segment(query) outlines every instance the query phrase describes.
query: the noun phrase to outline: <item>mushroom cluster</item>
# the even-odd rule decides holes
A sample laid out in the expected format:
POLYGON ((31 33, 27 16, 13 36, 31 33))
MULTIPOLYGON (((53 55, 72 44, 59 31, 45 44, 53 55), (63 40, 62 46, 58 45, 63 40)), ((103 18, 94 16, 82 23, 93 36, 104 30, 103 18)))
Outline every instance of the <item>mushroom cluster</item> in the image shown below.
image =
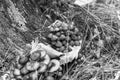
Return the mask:
MULTIPOLYGON (((58 20, 49 26, 50 32, 48 36, 45 38, 48 40, 48 44, 40 43, 39 42, 38 38, 34 39, 36 40, 31 42, 33 43, 26 45, 29 46, 31 49, 29 53, 30 54, 24 55, 20 55, 19 59, 17 60, 17 64, 15 68, 13 70, 13 79, 10 80, 35 80, 37 79, 39 74, 47 72, 51 73, 57 71, 61 68, 61 65, 71 62, 73 60, 78 58, 78 54, 80 49, 81 49, 81 42, 82 44, 81 35, 79 33, 79 29, 77 28, 72 24, 68 25, 67 23, 62 22, 58 20), (59 61, 57 58, 55 57, 59 57, 59 61)), ((50 78, 49 76, 48 78, 50 78)))
POLYGON ((21 56, 20 56, 18 60, 18 64, 16 66, 13 71, 14 78, 11 80, 22 80, 22 78, 25 78, 25 80, 36 80, 38 77, 38 75, 47 71, 48 72, 53 72, 57 70, 58 69, 59 69, 60 64, 58 60, 54 59, 51 60, 49 56, 45 50, 37 50, 27 55, 21 56))
POLYGON ((48 42, 51 46, 51 47, 60 52, 67 53, 67 52, 71 52, 72 51, 71 47, 78 46, 80 46, 80 42, 81 36, 79 33, 79 29, 72 24, 72 22, 69 26, 67 23, 59 21, 60 20, 56 20, 55 22, 48 27, 50 29, 50 33, 46 36, 48 37, 46 37, 48 42))

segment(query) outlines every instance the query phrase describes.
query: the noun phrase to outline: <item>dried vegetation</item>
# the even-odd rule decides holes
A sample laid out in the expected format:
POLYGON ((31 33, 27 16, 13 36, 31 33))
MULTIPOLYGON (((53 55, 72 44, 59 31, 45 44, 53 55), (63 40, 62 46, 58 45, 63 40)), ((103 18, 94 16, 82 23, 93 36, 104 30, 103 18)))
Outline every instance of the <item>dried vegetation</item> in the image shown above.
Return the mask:
MULTIPOLYGON (((17 0, 11 0, 16 6, 20 12, 24 17, 26 21, 26 23, 22 20, 24 25, 20 26, 20 21, 16 20, 16 19, 12 13, 9 17, 9 12, 7 8, 5 7, 6 3, 7 0, 5 0, 5 2, 0 1, 1 6, 0 7, 0 75, 4 74, 5 71, 12 70, 12 69, 16 63, 17 57, 22 54, 27 53, 29 53, 29 49, 26 45, 26 44, 31 42, 35 37, 39 37, 39 42, 45 43, 47 40, 43 38, 51 32, 47 30, 49 29, 46 27, 50 25, 53 23, 57 20, 59 20, 69 24, 74 21, 74 25, 79 29, 79 33, 83 36, 81 36, 82 40, 81 48, 78 55, 78 59, 76 59, 69 63, 61 66, 63 68, 53 73, 45 72, 47 73, 39 74, 39 80, 45 80, 43 79, 52 80, 58 80, 56 79, 63 80, 119 80, 120 72, 120 0, 95 0, 95 2, 82 7, 75 5, 71 2, 64 0, 21 0, 15 1, 17 0), (15 19, 11 21, 11 17, 15 19)), ((10 10, 14 11, 13 8, 10 10)), ((19 16, 19 14, 16 15, 19 16)))

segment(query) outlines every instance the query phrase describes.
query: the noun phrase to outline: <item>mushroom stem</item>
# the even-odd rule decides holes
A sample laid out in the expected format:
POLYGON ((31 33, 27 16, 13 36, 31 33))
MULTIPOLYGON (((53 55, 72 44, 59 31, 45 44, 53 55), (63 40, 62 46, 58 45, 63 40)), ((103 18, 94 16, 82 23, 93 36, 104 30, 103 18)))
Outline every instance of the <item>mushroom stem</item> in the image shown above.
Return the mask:
POLYGON ((60 66, 60 62, 58 60, 54 59, 50 61, 52 62, 51 63, 55 65, 49 70, 49 72, 53 72, 58 70, 60 66))
POLYGON ((39 73, 45 72, 46 68, 47 70, 47 65, 43 63, 40 63, 40 68, 38 70, 39 73))
POLYGON ((41 57, 45 57, 45 56, 47 52, 43 50, 41 52, 41 57))
POLYGON ((48 64, 49 64, 50 60, 50 57, 46 54, 44 57, 44 61, 41 63, 48 64))

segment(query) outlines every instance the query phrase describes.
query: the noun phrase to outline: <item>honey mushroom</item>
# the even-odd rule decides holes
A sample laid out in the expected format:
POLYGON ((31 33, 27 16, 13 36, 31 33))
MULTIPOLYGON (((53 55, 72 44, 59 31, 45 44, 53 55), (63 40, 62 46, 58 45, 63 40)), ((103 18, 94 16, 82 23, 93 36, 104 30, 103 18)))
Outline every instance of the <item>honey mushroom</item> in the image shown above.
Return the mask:
POLYGON ((30 71, 34 71, 38 69, 40 64, 39 63, 39 62, 34 61, 36 62, 33 61, 31 61, 26 64, 26 69, 30 71))
POLYGON ((24 56, 20 56, 19 61, 18 62, 22 65, 26 64, 28 61, 29 60, 28 57, 24 56))
MULTIPOLYGON (((51 28, 52 26, 57 26, 55 25, 56 22, 58 22, 61 27, 60 27, 60 30, 59 31, 56 31, 56 33, 53 33, 53 31, 49 32, 52 33, 52 35, 56 35, 59 38, 55 41, 54 42, 51 42, 52 44, 51 45, 56 46, 56 48, 53 47, 54 49, 57 50, 58 52, 69 53, 68 60, 67 62, 69 62, 69 60, 72 60, 73 58, 71 58, 72 56, 70 56, 70 55, 72 55, 72 52, 74 54, 74 52, 76 52, 76 54, 74 55, 75 58, 77 58, 77 54, 79 49, 80 49, 80 42, 81 42, 81 37, 79 33, 79 29, 75 27, 73 24, 69 26, 64 26, 64 25, 68 25, 65 22, 64 25, 61 26, 60 24, 62 24, 62 22, 61 21, 55 21, 55 23, 53 23, 54 25, 52 25, 51 28), (75 51, 76 48, 73 51, 72 50, 74 47, 77 47, 77 51, 75 51), (69 45, 67 45, 67 48, 65 44, 69 44, 69 45), (65 27, 69 29, 64 29, 65 27), (57 43, 59 43, 59 45, 57 43), (61 40, 62 40, 62 43, 61 40), (57 44, 57 47, 56 44, 57 44), (73 48, 70 47, 73 47, 73 48), (67 42, 66 41, 67 40, 67 42), (63 43, 63 42, 65 42, 63 43), (53 44, 54 43, 54 45, 53 44), (63 46, 65 46, 63 47, 63 46), (61 44, 61 45, 60 44, 61 44), (60 46, 59 45, 60 45, 60 46), (70 59, 69 59, 70 58, 70 59)), ((65 59, 65 57, 61 57, 62 60, 64 60, 65 59)), ((54 29, 54 28, 53 28, 54 29)), ((54 30, 55 31, 55 30, 54 30)))
POLYGON ((31 72, 29 75, 29 78, 30 76, 32 80, 37 80, 38 76, 38 72, 36 70, 35 72, 31 72))
MULTIPOLYGON (((46 55, 46 51, 42 50, 37 50, 33 52, 30 54, 30 60, 35 61, 40 61, 42 57, 42 60, 46 55)), ((45 61, 47 59, 46 57, 45 61)), ((48 60, 49 62, 49 57, 48 60)))
MULTIPOLYGON (((21 57, 19 61, 19 63, 23 65, 24 63, 25 65, 25 66, 21 68, 20 72, 18 69, 15 69, 15 74, 18 75, 22 74, 26 74, 30 71, 38 71, 38 73, 42 73, 46 71, 48 66, 49 68, 50 66, 49 72, 53 72, 57 71, 60 67, 61 63, 56 59, 54 59, 50 60, 50 58, 58 57, 62 55, 64 55, 64 53, 69 53, 72 49, 70 47, 66 47, 66 44, 69 43, 71 43, 67 46, 78 46, 80 45, 78 40, 80 39, 80 35, 79 37, 76 35, 78 31, 78 29, 72 26, 69 29, 70 30, 71 30, 71 32, 69 35, 66 34, 64 30, 68 30, 68 28, 69 27, 63 27, 59 29, 55 28, 57 30, 53 30, 53 31, 57 31, 57 32, 53 34, 52 32, 48 35, 48 38, 51 39, 52 42, 50 43, 58 48, 55 48, 59 51, 57 51, 50 46, 51 45, 46 45, 42 43, 38 43, 38 45, 37 49, 31 50, 30 57, 30 59, 27 58, 29 57, 21 57), (69 36, 72 35, 73 35, 74 33, 74 36, 69 36), (62 29, 61 31, 59 30, 62 29), (72 32, 73 31, 74 31, 76 32, 72 32)), ((57 25, 61 26, 60 24, 57 25)), ((60 58, 62 59, 65 57, 60 58)), ((65 26, 67 26, 66 23, 65 26)))
MULTIPOLYGON (((39 73, 45 72, 45 70, 47 69, 47 65, 49 65, 51 63, 54 64, 54 66, 53 65, 51 65, 52 66, 50 70, 50 72, 53 72, 56 71, 57 69, 59 69, 60 66, 60 64, 58 60, 54 59, 50 61, 50 57, 49 56, 50 54, 48 54, 49 51, 48 50, 50 50, 51 53, 53 51, 54 52, 54 50, 53 49, 47 46, 46 50, 47 49, 47 51, 45 51, 41 44, 41 47, 43 50, 41 51, 41 50, 35 51, 35 52, 31 53, 31 56, 33 53, 36 53, 36 52, 38 53, 39 52, 41 53, 41 57, 40 58, 44 60, 39 63, 39 67, 35 67, 34 69, 38 70, 39 73), (50 48, 50 49, 49 49, 50 48), (52 49, 52 50, 51 50, 52 49)), ((28 68, 26 69, 31 70, 31 68, 34 68, 29 66, 28 66, 28 68)), ((46 45, 43 45, 43 46, 46 46, 46 45)), ((29 63, 29 65, 32 63, 29 63)), ((35 64, 34 65, 35 66, 35 64)), ((42 43, 41 43, 42 44, 42 43)), ((57 52, 57 51, 56 51, 57 52)), ((58 52, 59 53, 59 52, 58 52)), ((28 64, 28 63, 27 63, 28 64)))
POLYGON ((11 78, 11 80, 17 80, 15 78, 11 78))
POLYGON ((54 59, 53 58, 50 62, 49 67, 51 67, 49 71, 49 72, 53 72, 57 71, 60 67, 60 62, 58 60, 54 59))
POLYGON ((47 76, 46 80, 55 80, 54 77, 50 76, 47 76))
POLYGON ((47 65, 48 63, 49 65, 50 59, 50 57, 46 54, 44 57, 44 61, 41 62, 47 65))
POLYGON ((40 67, 38 69, 38 73, 42 73, 46 71, 47 67, 47 65, 43 63, 40 63, 40 67))
POLYGON ((23 76, 23 79, 21 80, 32 80, 32 76, 31 78, 30 74, 23 76))
POLYGON ((15 80, 22 80, 22 77, 21 76, 17 76, 15 80))
POLYGON ((14 69, 13 74, 17 76, 21 75, 20 70, 18 69, 14 69))
POLYGON ((20 73, 23 75, 25 75, 30 72, 29 71, 24 65, 24 67, 20 69, 20 73))
POLYGON ((30 59, 34 61, 37 61, 40 57, 41 55, 38 49, 37 51, 36 51, 31 54, 30 55, 30 59))
POLYGON ((14 73, 14 77, 15 76, 27 75, 29 72, 39 70, 39 72, 44 72, 47 68, 47 63, 48 65, 50 61, 50 57, 46 54, 46 51, 42 50, 37 50, 33 52, 32 52, 29 57, 29 58, 28 60, 28 56, 20 56, 19 61, 18 59, 19 65, 23 65, 22 66, 21 68, 14 68, 13 75, 14 73), (42 63, 44 64, 42 65, 41 63, 42 63), (39 60, 40 58, 41 60, 39 60), (38 61, 42 61, 40 62, 38 61))
POLYGON ((29 70, 37 70, 39 67, 39 69, 44 67, 45 66, 41 66, 41 62, 42 63, 47 65, 50 61, 50 57, 46 54, 46 52, 42 50, 37 50, 39 51, 36 51, 31 54, 31 58, 33 58, 35 58, 31 60, 36 60, 40 58, 40 61, 42 62, 37 61, 33 61, 29 62, 26 64, 26 68, 29 70), (38 58, 38 56, 35 56, 34 57, 35 53, 38 55, 38 52, 40 54, 38 58), (32 55, 33 53, 34 55, 32 55), (33 57, 32 57, 32 56, 33 56, 33 57))
POLYGON ((59 21, 60 20, 57 20, 52 24, 53 25, 48 27, 51 28, 53 28, 54 29, 52 32, 51 29, 50 30, 50 35, 49 33, 48 37, 51 41, 50 46, 51 44, 51 47, 60 52, 67 53, 65 52, 70 52, 71 51, 70 47, 67 51, 68 46, 73 46, 71 47, 78 46, 80 45, 79 41, 81 38, 81 36, 79 34, 79 29, 74 26, 74 23, 71 23, 69 26, 67 23, 59 21), (59 30, 55 30, 56 29, 54 28, 59 28, 59 30), (52 37, 55 36, 57 37, 52 37), (70 45, 67 45, 68 44, 70 45))

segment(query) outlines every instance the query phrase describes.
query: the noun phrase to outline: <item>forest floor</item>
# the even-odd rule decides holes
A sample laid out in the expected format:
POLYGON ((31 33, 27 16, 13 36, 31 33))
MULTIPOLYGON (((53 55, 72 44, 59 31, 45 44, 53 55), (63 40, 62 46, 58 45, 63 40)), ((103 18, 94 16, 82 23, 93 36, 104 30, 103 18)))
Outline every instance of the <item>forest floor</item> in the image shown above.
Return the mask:
MULTIPOLYGON (((93 2, 81 6, 74 4, 73 5, 74 1, 68 0, 40 0, 0 0, 0 80, 12 80, 23 77, 24 78, 20 80, 119 80, 120 74, 120 0, 93 0, 93 2), (62 49, 66 48, 66 50, 63 50, 63 53, 67 51, 67 47, 69 44, 68 40, 71 42, 76 36, 72 39, 70 35, 70 39, 65 37, 66 43, 62 43, 63 40, 59 41, 59 39, 55 40, 57 37, 51 37, 49 34, 56 36, 56 34, 65 35, 69 35, 69 30, 64 30, 66 26, 75 26, 78 31, 74 34, 77 35, 76 43, 73 44, 78 46, 80 40, 82 41, 79 46, 81 47, 77 53, 77 49, 73 51, 69 58, 73 56, 72 61, 68 58, 68 62, 63 61, 64 64, 60 65, 58 63, 61 58, 59 51, 62 49), (42 65, 46 67, 45 71, 41 72, 37 71, 38 70, 32 71, 23 68, 27 63, 36 58, 36 55, 32 54, 38 47, 38 43, 41 43, 47 45, 49 44, 50 46, 42 46, 45 47, 46 52, 50 52, 49 56, 51 61, 47 64, 43 64, 42 59, 39 65, 39 71, 42 65), (50 30, 48 26, 52 25, 57 21, 66 23, 63 27, 64 29, 53 32, 50 30), (25 59, 22 58, 21 62, 18 61, 24 55, 25 59), (55 70, 50 67, 56 68, 56 71, 49 71, 51 70, 55 70), (19 63, 22 64, 22 68, 18 66, 19 63), (52 60, 56 64, 52 66, 52 60), (51 57, 51 54, 58 57, 51 57), (27 58, 31 59, 27 62, 27 58), (17 73, 13 73, 17 69, 17 73), (33 76, 32 79, 27 78, 33 76), (49 47, 53 45, 52 49, 49 47), (79 35, 80 39, 77 39, 79 35), (32 48, 30 47, 32 43, 32 48), (56 48, 56 46, 61 48, 56 48), (7 75, 9 77, 4 77, 7 75), (2 79, 7 78, 9 79, 2 79)), ((28 69, 32 67, 27 66, 28 69)), ((32 68, 34 67, 36 68, 35 64, 32 68)), ((34 53, 39 53, 39 49, 38 52, 34 53)), ((34 62, 36 61, 31 61, 34 62)))

